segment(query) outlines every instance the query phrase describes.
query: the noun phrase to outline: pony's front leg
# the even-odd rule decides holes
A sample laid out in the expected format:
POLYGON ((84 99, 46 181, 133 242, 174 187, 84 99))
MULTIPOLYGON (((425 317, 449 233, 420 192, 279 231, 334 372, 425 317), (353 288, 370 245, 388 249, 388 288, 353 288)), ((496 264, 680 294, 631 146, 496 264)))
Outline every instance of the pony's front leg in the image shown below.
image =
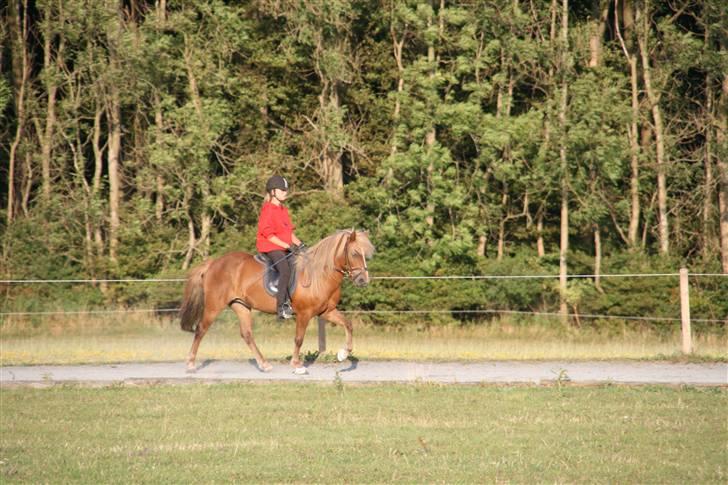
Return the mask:
POLYGON ((353 350, 353 328, 351 323, 341 312, 336 309, 333 309, 321 315, 324 319, 340 326, 344 327, 346 335, 346 347, 341 349, 337 353, 337 357, 339 361, 344 361, 353 350))
POLYGON ((306 374, 307 372, 300 357, 300 350, 302 346, 307 326, 311 316, 309 315, 296 315, 296 332, 294 342, 294 348, 291 360, 291 366, 294 367, 294 373, 299 374, 306 374))

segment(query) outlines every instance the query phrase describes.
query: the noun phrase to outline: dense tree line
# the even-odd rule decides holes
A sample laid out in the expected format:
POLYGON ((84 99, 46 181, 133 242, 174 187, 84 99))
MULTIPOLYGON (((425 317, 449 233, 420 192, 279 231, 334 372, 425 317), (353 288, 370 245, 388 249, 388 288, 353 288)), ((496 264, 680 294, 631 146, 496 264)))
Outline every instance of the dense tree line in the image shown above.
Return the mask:
MULTIPOLYGON (((394 0, 227 1, 219 0, 10 0, 1 12, 0 140, 3 274, 15 277, 142 277, 177 274, 206 257, 232 249, 252 249, 264 182, 273 172, 287 175, 293 182, 292 212, 300 234, 312 242, 340 227, 369 228, 379 253, 375 269, 392 273, 560 272, 560 284, 544 298, 542 283, 478 297, 505 308, 584 307, 618 312, 631 302, 597 276, 588 282, 567 280, 568 273, 674 269, 683 264, 706 271, 728 273, 728 174, 726 124, 728 92, 727 13, 721 0, 394 0)), ((385 287, 353 301, 368 308, 397 307, 409 298, 385 287)), ((706 283, 704 306, 711 316, 728 314, 725 283, 706 283)), ((661 287, 644 288, 656 298, 647 311, 659 313, 661 287)), ((443 289, 410 289, 413 296, 433 291, 453 296, 443 289)))

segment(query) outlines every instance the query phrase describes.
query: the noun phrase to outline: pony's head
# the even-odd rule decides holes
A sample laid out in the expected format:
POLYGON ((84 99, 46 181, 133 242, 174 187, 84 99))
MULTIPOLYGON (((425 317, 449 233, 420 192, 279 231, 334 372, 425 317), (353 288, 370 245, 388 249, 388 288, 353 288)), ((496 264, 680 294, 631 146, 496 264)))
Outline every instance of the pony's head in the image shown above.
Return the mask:
POLYGON ((370 281, 367 264, 367 259, 371 258, 374 252, 374 247, 369 239, 367 231, 357 231, 352 229, 346 239, 343 252, 344 266, 340 269, 345 275, 349 275, 354 285, 359 286, 366 286, 370 281))
POLYGON ((374 254, 374 247, 370 241, 368 232, 353 230, 341 230, 325 238, 309 249, 305 255, 299 256, 297 264, 306 275, 310 285, 316 293, 320 290, 331 271, 336 271, 350 277, 355 286, 366 286, 370 280, 366 261, 374 254))

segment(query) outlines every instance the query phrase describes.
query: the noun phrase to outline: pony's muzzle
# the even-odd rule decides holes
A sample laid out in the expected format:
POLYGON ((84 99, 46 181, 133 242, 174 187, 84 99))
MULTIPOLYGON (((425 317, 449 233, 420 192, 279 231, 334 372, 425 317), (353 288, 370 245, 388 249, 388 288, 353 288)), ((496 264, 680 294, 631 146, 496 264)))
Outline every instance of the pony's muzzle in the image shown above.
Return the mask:
POLYGON ((367 274, 365 273, 361 273, 355 277, 353 281, 354 285, 358 287, 362 287, 367 286, 369 282, 369 278, 367 274))

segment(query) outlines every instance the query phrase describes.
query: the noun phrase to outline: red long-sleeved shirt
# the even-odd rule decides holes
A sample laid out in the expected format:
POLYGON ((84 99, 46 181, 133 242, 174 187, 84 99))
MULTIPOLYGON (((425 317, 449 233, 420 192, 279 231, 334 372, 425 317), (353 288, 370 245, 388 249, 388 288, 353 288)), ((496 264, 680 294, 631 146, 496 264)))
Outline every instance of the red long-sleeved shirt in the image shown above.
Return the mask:
POLYGON ((257 250, 262 253, 285 249, 268 240, 269 237, 275 236, 288 244, 292 244, 292 235, 295 228, 291 221, 287 208, 283 205, 277 206, 269 202, 263 204, 259 218, 256 245, 257 250))

